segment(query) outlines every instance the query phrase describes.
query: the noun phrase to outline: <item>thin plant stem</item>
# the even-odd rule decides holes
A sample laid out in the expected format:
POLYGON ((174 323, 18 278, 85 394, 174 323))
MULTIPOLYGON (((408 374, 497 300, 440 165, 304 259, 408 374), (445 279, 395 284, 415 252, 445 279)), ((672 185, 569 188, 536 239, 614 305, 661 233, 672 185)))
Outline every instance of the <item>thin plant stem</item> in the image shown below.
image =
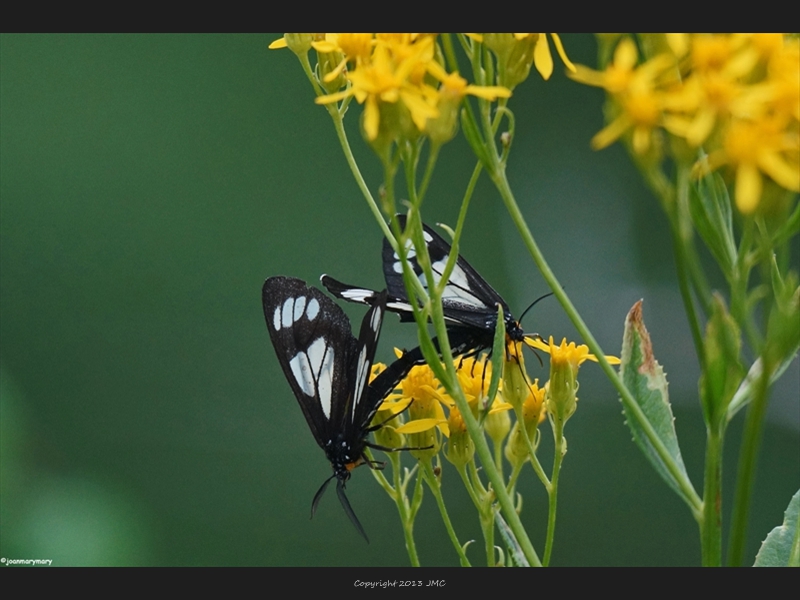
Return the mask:
POLYGON ((565 441, 563 435, 563 422, 557 419, 553 419, 554 447, 554 455, 552 477, 552 484, 547 488, 548 496, 548 522, 543 561, 544 566, 548 566, 550 562, 554 542, 558 496, 558 484, 561 467, 565 452, 565 441))
POLYGON ((730 537, 728 552, 728 566, 739 566, 743 564, 747 533, 747 524, 759 450, 770 389, 770 375, 773 370, 773 366, 766 357, 762 357, 764 364, 752 401, 747 411, 739 458, 736 486, 731 520, 730 537))
POLYGON ((381 212, 370 191, 368 186, 361 173, 351 149, 349 143, 341 116, 337 112, 335 116, 331 114, 335 130, 349 167, 363 196, 367 202, 369 208, 379 225, 385 237, 394 245, 396 245, 394 238, 381 212))
MULTIPOLYGON (((373 475, 394 502, 397 508, 403 531, 405 544, 411 565, 416 567, 420 566, 419 559, 413 535, 413 529, 416 510, 409 506, 406 495, 407 480, 413 475, 409 473, 405 482, 403 481, 401 459, 396 453, 389 453, 389 458, 392 465, 394 484, 394 488, 390 485, 381 471, 377 469, 372 469, 373 475)), ((367 457, 372 460, 371 452, 367 457)))
POLYGON ((510 496, 513 494, 516 486, 516 483, 521 472, 524 464, 524 462, 520 462, 515 464, 512 471, 507 488, 507 492, 510 496))
POLYGON ((485 489, 481 481, 474 461, 469 463, 469 473, 464 466, 459 470, 465 485, 470 491, 470 495, 479 514, 480 523, 483 536, 487 562, 488 567, 494 565, 494 515, 492 507, 492 496, 489 491, 485 489))
POLYGON ((722 526, 721 505, 722 455, 724 437, 723 432, 724 427, 715 423, 708 426, 705 462, 703 509, 702 518, 699 522, 701 535, 701 559, 703 566, 721 566, 721 530, 722 526))
POLYGON ((459 557, 461 566, 471 566, 462 546, 459 542, 449 517, 441 492, 439 481, 434 473, 429 459, 424 459, 421 461, 422 467, 422 475, 429 488, 434 496, 447 532, 450 539, 459 557))
POLYGON ((538 458, 533 442, 528 434, 527 430, 524 425, 524 417, 522 407, 518 408, 515 407, 515 414, 528 450, 532 468, 549 494, 551 487, 551 481, 547 476, 538 458))

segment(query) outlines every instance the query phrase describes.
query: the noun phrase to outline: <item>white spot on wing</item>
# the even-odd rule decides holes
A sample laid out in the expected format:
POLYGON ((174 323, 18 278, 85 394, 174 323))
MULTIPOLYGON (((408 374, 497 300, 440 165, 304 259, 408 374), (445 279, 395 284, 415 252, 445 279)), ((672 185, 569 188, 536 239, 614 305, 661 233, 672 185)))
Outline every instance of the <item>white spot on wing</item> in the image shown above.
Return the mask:
POLYGON ((393 269, 395 273, 402 274, 403 270, 402 268, 402 264, 398 261, 393 264, 393 269))
POLYGON ((387 302, 387 308, 396 311, 412 312, 412 308, 409 303, 399 302, 387 302))
POLYGON ((273 319, 273 328, 278 332, 281 328, 281 307, 279 306, 275 308, 273 319))
POLYGON ((358 359, 356 378, 355 395, 353 399, 351 420, 353 420, 355 416, 355 411, 363 392, 364 384, 368 369, 367 370, 366 347, 365 345, 361 350, 358 359))
POLYGON ((299 320, 302 315, 305 308, 306 300, 305 296, 300 296, 302 297, 297 298, 295 302, 294 308, 293 321, 296 322, 299 320))
POLYGON ((376 309, 373 313, 371 320, 371 327, 373 331, 377 333, 379 331, 381 323, 381 315, 382 311, 376 309))
POLYGON ((307 318, 311 321, 316 317, 319 312, 319 304, 316 298, 312 298, 309 302, 306 310, 307 318))
POLYGON ((430 243, 433 241, 433 237, 432 236, 429 232, 425 231, 423 231, 423 236, 426 242, 430 243))
POLYGON ((355 289, 349 289, 342 292, 342 296, 346 299, 353 301, 365 303, 374 296, 374 292, 371 290, 353 288, 355 289))
POLYGON ((320 337, 313 342, 305 352, 300 352, 291 360, 289 364, 296 381, 303 392, 310 397, 318 396, 325 417, 330 420, 332 393, 332 383, 334 368, 334 350, 326 344, 324 338, 320 337))
POLYGON ((308 360, 315 378, 318 378, 325 354, 326 346, 325 339, 321 337, 314 340, 308 348, 306 352, 308 360))
POLYGON ((325 351, 324 357, 319 374, 318 383, 319 398, 321 403, 322 409, 326 417, 330 419, 331 414, 332 394, 332 382, 334 371, 334 351, 332 347, 327 347, 325 351))
MULTIPOLYGON (((453 269, 442 296, 442 300, 448 300, 452 302, 457 302, 480 308, 486 308, 486 304, 479 299, 469 291, 469 283, 466 274, 460 266, 456 264, 453 269)), ((437 285, 446 266, 448 257, 446 256, 438 262, 433 263, 432 268, 436 276, 437 285)))
POLYGON ((292 318, 294 299, 289 297, 284 303, 282 309, 282 326, 286 328, 290 327, 293 321, 292 318))
MULTIPOLYGON (((410 260, 416 256, 416 251, 413 246, 413 242, 410 238, 405 241, 405 247, 407 251, 407 258, 410 260)), ((395 260, 399 260, 399 255, 395 252, 393 256, 395 260)))
POLYGON ((312 398, 315 394, 315 385, 314 380, 309 363, 308 358, 305 353, 299 352, 289 363, 293 374, 296 381, 304 393, 312 398))

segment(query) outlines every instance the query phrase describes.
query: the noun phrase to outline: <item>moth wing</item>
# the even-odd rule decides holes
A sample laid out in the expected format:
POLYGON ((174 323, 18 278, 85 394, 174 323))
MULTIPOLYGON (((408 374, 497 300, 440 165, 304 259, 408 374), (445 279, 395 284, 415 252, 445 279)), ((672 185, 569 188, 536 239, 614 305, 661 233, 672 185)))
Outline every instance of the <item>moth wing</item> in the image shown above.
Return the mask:
POLYGON ((318 444, 323 447, 337 429, 339 415, 344 411, 350 392, 350 371, 353 353, 357 343, 351 332, 349 320, 342 310, 322 292, 298 279, 278 276, 267 279, 262 290, 262 300, 267 327, 280 364, 318 444))
MULTIPOLYGON (((505 313, 509 314, 510 310, 502 298, 460 254, 453 268, 442 296, 442 302, 445 316, 449 321, 483 329, 493 329, 496 324, 496 304, 502 305, 505 313)), ((389 294, 403 301, 408 301, 402 276, 402 264, 388 241, 384 239, 382 255, 384 273, 389 294)), ((436 283, 440 282, 452 249, 450 245, 437 233, 427 225, 423 225, 423 233, 436 283)), ((410 263, 423 288, 428 289, 426 278, 416 258, 416 253, 410 239, 407 243, 410 263)), ((405 229, 406 215, 397 215, 401 226, 405 229)))

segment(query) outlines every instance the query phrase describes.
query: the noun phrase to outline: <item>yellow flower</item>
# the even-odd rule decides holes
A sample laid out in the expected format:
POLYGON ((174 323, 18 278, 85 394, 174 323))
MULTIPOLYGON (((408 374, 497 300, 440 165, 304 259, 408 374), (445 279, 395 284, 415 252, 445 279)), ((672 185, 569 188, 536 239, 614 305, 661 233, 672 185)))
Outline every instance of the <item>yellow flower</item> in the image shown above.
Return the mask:
POLYGON ((319 53, 340 53, 343 57, 337 66, 324 76, 324 81, 328 82, 337 78, 345 68, 348 62, 358 65, 367 64, 370 58, 373 45, 373 35, 368 33, 346 33, 338 34, 326 34, 324 39, 312 43, 312 47, 319 53))
MULTIPOLYGON (((534 339, 527 343, 533 347, 546 352, 550 354, 550 379, 547 385, 547 411, 555 418, 565 422, 575 411, 577 399, 576 395, 578 387, 577 376, 580 365, 587 360, 597 362, 597 357, 590 353, 587 345, 577 345, 573 342, 568 342, 563 338, 560 345, 556 345, 551 335, 547 344, 542 339, 534 339)), ((620 360, 612 356, 606 356, 606 360, 611 364, 620 364, 620 360)))
MULTIPOLYGON (((546 33, 518 33, 514 34, 494 33, 489 33, 481 36, 474 34, 469 34, 472 39, 483 43, 497 56, 498 74, 498 80, 500 84, 512 89, 528 77, 531 65, 535 65, 537 70, 545 80, 549 79, 553 71, 553 61, 546 33)), ((575 67, 567 56, 558 34, 550 34, 559 55, 569 71, 575 71, 575 67)))
POLYGON ((538 378, 533 381, 530 387, 528 395, 523 404, 523 419, 527 427, 533 427, 533 429, 544 421, 546 415, 546 411, 544 403, 546 389, 538 387, 538 378))
MULTIPOLYGON (((409 113, 414 124, 419 131, 423 131, 427 119, 438 117, 438 111, 433 104, 436 93, 436 89, 421 81, 420 74, 427 72, 427 65, 434 60, 434 40, 432 36, 377 38, 371 57, 346 74, 351 87, 343 91, 318 97, 315 102, 322 104, 337 102, 352 95, 360 103, 365 105, 363 120, 364 131, 371 142, 377 138, 381 119, 381 106, 401 104, 409 113)), ((384 123, 394 129, 404 129, 402 122, 384 123)), ((396 134, 408 133, 396 130, 396 134)))
MULTIPOLYGON (((486 404, 492 373, 492 363, 488 361, 485 355, 479 361, 473 357, 456 359, 456 363, 459 367, 457 373, 459 384, 474 415, 486 410, 486 404)), ((499 397, 495 397, 490 409, 490 414, 511 409, 511 405, 503 401, 499 397)), ((454 401, 448 396, 444 396, 444 401, 451 407, 455 406, 454 401)))
MULTIPOLYGON (((597 357, 589 352, 588 346, 584 345, 577 345, 573 342, 567 343, 565 337, 559 346, 555 344, 551 335, 547 344, 541 338, 533 338, 525 342, 532 347, 544 351, 551 355, 551 361, 555 356, 557 360, 568 361, 577 368, 581 364, 587 360, 598 362, 597 357)), ((616 365, 620 364, 620 359, 613 356, 606 356, 606 360, 612 365, 616 365)))
POLYGON ((624 38, 618 44, 612 61, 602 73, 580 65, 576 65, 576 71, 569 76, 573 79, 585 84, 604 88, 615 98, 619 112, 618 116, 592 139, 592 148, 599 149, 607 147, 628 131, 632 129, 632 144, 636 154, 643 154, 650 149, 653 131, 661 125, 663 108, 662 94, 658 88, 659 79, 673 63, 674 58, 663 53, 637 67, 638 54, 631 38, 624 38))
MULTIPOLYGON (((536 36, 533 58, 534 65, 544 80, 548 80, 552 74, 553 70, 553 61, 549 46, 546 33, 516 33, 514 35, 517 40, 522 40, 529 36, 536 36)), ((567 68, 571 72, 575 72, 576 68, 567 56, 562 43, 558 34, 552 33, 550 35, 556 47, 557 52, 567 68)))
POLYGON ((437 453, 441 444, 439 437, 436 433, 436 427, 447 436, 449 432, 446 419, 441 404, 442 396, 441 387, 428 365, 421 365, 412 368, 400 386, 400 393, 391 395, 384 401, 384 405, 400 405, 404 408, 408 408, 408 422, 396 428, 396 432, 408 436, 409 446, 417 448, 431 448, 424 450, 413 450, 412 455, 416 458, 430 458, 437 453))
MULTIPOLYGON (((455 401, 446 393, 428 365, 420 365, 411 369, 408 376, 401 383, 400 392, 390 395, 384 402, 382 409, 401 411, 412 400, 409 410, 409 421, 396 429, 400 434, 415 434, 438 428, 445 436, 450 437, 448 421, 445 417, 443 406, 449 411, 456 410, 455 401)), ((471 357, 463 359, 455 359, 460 367, 457 372, 458 381, 474 416, 486 410, 486 398, 491 380, 491 363, 484 358, 478 361, 471 357)), ((511 405, 503 401, 498 394, 488 412, 489 416, 512 409, 511 405)))
POLYGON ((624 38, 617 44, 612 62, 608 65, 605 71, 597 71, 579 64, 575 66, 575 71, 570 77, 574 80, 584 84, 603 88, 611 94, 616 95, 621 94, 627 90, 634 77, 638 59, 638 55, 635 44, 630 38, 624 38))
POLYGON ((770 54, 767 77, 764 83, 766 90, 766 102, 776 114, 793 120, 795 125, 800 121, 800 39, 794 38, 783 44, 779 50, 770 54))
POLYGON ((696 35, 691 37, 691 48, 687 65, 689 72, 680 86, 675 86, 665 94, 664 108, 672 114, 665 118, 665 126, 672 133, 686 139, 689 144, 696 147, 707 140, 716 126, 722 127, 726 125, 746 87, 745 80, 757 63, 759 54, 746 37, 722 35, 696 35))
MULTIPOLYGON (((540 388, 536 379, 529 386, 529 393, 522 405, 523 425, 528 436, 535 448, 538 442, 538 425, 542 423, 546 416, 545 400, 546 388, 540 388)), ((526 461, 530 458, 527 443, 518 421, 514 426, 505 449, 505 456, 511 463, 516 465, 526 461)))
POLYGON ((273 41, 269 46, 269 49, 279 49, 288 47, 293 52, 297 55, 304 55, 311 49, 312 41, 317 34, 301 33, 286 33, 283 37, 273 41))
POLYGON ((466 95, 472 95, 492 102, 500 98, 507 98, 511 96, 511 92, 508 88, 500 86, 479 86, 471 84, 457 73, 447 73, 443 67, 435 62, 431 62, 428 67, 428 72, 440 82, 437 95, 435 99, 435 105, 439 113, 437 117, 428 119, 426 126, 426 132, 434 142, 443 143, 449 141, 455 134, 458 122, 460 105, 466 95))
POLYGON ((738 209, 744 214, 750 214, 757 208, 762 192, 763 184, 762 173, 772 178, 776 183, 789 190, 800 191, 800 165, 797 160, 799 147, 797 132, 791 133, 786 131, 774 120, 746 121, 742 120, 733 122, 725 135, 723 149, 712 152, 708 158, 708 167, 713 170, 725 164, 731 165, 735 172, 735 198, 738 209), (787 161, 787 156, 795 157, 793 162, 787 161))

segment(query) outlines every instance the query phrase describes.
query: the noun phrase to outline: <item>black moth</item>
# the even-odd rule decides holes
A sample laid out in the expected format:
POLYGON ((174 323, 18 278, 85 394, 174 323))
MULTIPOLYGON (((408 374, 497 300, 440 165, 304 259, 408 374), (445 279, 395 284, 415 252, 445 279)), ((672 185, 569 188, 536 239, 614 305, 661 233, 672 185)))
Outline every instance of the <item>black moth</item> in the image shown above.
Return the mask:
POLYGON ((373 304, 363 319, 358 340, 352 334, 349 319, 336 304, 319 290, 298 279, 278 276, 266 279, 262 292, 263 306, 267 327, 280 364, 304 414, 315 440, 324 451, 333 468, 333 475, 324 482, 314 497, 312 504, 312 517, 325 490, 333 478, 337 478, 337 494, 346 513, 360 534, 369 541, 344 492, 345 485, 355 467, 365 463, 375 467, 364 454, 367 447, 390 450, 370 443, 367 438, 369 433, 380 426, 370 428, 370 422, 384 399, 415 364, 422 361, 421 354, 411 352, 398 359, 369 384, 369 376, 377 346, 387 296, 386 292, 376 293, 373 304))
MULTIPOLYGON (((477 272, 460 254, 457 259, 442 296, 443 310, 453 354, 471 356, 492 347, 497 321, 497 305, 502 306, 507 339, 517 342, 524 342, 539 334, 525 334, 518 321, 513 316, 506 302, 477 272)), ((400 314, 401 321, 413 321, 413 314, 403 282, 401 262, 388 241, 384 239, 382 257, 384 274, 389 296, 386 301, 386 309, 400 314)), ((452 247, 429 226, 423 224, 424 236, 437 286, 446 266, 452 247)), ((345 300, 373 305, 380 295, 374 291, 342 283, 327 275, 323 275, 320 282, 335 296, 345 300)), ((427 290, 427 282, 421 267, 417 262, 414 249, 409 239, 407 243, 410 263, 422 286, 427 290)), ((405 228, 407 218, 403 215, 397 215, 401 228, 405 228)))

